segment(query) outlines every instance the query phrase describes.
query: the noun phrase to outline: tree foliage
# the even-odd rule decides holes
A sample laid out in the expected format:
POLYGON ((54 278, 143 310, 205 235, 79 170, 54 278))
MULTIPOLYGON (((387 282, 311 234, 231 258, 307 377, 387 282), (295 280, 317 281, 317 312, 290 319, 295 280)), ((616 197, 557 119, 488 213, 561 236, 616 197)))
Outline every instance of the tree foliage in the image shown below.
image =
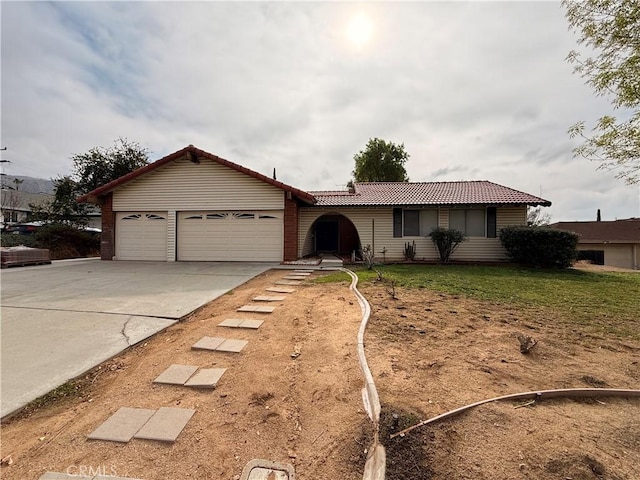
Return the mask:
POLYGON ((530 208, 527 213, 527 226, 546 226, 550 224, 551 218, 551 214, 543 212, 542 207, 538 207, 534 208, 530 208))
POLYGON ((409 158, 409 154, 405 151, 404 144, 397 145, 378 138, 369 139, 365 149, 354 155, 355 167, 353 174, 355 182, 408 182, 409 179, 404 165, 409 158))
POLYGON ((585 133, 585 124, 582 120, 569 129, 570 137, 582 137, 583 143, 574 149, 575 155, 600 162, 599 167, 615 171, 616 177, 632 184, 640 182, 640 3, 636 0, 562 0, 570 27, 579 34, 578 43, 593 51, 593 55, 585 58, 581 53, 572 50, 566 59, 574 65, 574 72, 580 74, 594 90, 597 95, 610 97, 613 108, 620 111, 618 118, 612 115, 604 115, 597 122, 590 133, 585 133))
POLYGON ((42 221, 48 223, 57 223, 80 227, 88 225, 88 205, 79 203, 75 200, 80 194, 78 183, 69 176, 63 176, 53 180, 54 188, 54 197, 52 201, 44 202, 38 205, 30 204, 32 218, 37 221, 42 221))
POLYGON ((71 157, 73 164, 73 178, 77 183, 79 194, 84 194, 148 164, 148 151, 137 143, 120 138, 114 142, 114 146, 108 148, 96 147, 83 154, 76 154, 71 157))

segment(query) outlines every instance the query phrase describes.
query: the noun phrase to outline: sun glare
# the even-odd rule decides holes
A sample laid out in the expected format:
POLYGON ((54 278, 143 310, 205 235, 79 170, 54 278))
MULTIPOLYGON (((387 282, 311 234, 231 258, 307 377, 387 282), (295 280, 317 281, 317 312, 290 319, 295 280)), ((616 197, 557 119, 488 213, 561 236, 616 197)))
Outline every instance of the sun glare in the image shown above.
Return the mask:
POLYGON ((348 26, 347 35, 351 43, 359 49, 363 47, 371 39, 373 32, 373 25, 370 19, 363 14, 359 14, 351 20, 348 26))

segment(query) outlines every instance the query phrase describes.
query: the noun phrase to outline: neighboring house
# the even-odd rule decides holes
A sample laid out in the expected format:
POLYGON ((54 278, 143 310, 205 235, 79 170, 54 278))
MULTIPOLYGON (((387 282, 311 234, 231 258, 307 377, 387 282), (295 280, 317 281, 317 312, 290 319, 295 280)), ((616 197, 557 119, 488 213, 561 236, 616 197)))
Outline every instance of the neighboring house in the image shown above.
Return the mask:
POLYGON ((640 269, 640 217, 620 220, 606 221, 558 222, 549 226, 553 228, 575 232, 580 236, 578 242, 579 258, 592 260, 597 264, 634 269, 640 269))
POLYGON ((26 222, 31 220, 31 209, 30 205, 39 205, 53 200, 53 196, 48 194, 37 194, 25 192, 18 190, 5 188, 0 191, 1 197, 1 214, 0 223, 3 225, 10 223, 26 222))
POLYGON ((289 261, 321 252, 332 252, 348 255, 369 244, 380 260, 402 260, 405 243, 415 241, 418 259, 436 260, 438 254, 427 235, 434 226, 458 228, 470 237, 454 254, 453 260, 478 261, 505 261, 506 256, 497 236, 499 229, 509 225, 526 225, 527 206, 551 205, 547 200, 486 181, 418 183, 363 183, 355 185, 354 191, 326 192, 307 192, 288 185, 193 147, 189 146, 94 190, 77 199, 98 204, 102 207, 102 258, 106 260, 211 261, 289 261))

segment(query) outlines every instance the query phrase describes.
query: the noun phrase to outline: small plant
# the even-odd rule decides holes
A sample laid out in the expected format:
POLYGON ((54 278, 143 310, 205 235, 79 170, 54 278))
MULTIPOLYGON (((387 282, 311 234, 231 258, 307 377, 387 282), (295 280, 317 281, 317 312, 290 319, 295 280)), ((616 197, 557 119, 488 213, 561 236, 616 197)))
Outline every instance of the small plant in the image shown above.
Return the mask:
POLYGON ((390 278, 392 279, 387 279, 385 286, 387 293, 390 295, 393 300, 397 299, 396 287, 398 283, 396 279, 390 278))
POLYGON ((416 254, 416 246, 415 241, 410 242, 412 243, 407 242, 405 243, 404 252, 403 252, 405 260, 412 261, 414 261, 416 254))
POLYGON ((429 236, 438 250, 440 259, 442 263, 449 263, 452 254, 462 242, 466 241, 467 238, 461 231, 453 229, 438 228, 434 228, 428 236, 429 236))
POLYGON ((367 245, 361 249, 361 254, 364 264, 368 270, 372 270, 375 263, 375 255, 370 245, 367 245))

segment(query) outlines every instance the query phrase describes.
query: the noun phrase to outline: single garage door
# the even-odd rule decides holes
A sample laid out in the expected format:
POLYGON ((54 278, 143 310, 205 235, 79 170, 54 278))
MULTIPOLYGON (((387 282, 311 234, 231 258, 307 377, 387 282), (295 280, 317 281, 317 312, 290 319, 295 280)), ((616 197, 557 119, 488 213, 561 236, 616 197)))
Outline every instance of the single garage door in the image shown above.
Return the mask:
POLYGON ((121 260, 140 260, 167 261, 167 212, 118 212, 116 218, 116 259, 121 260))
POLYGON ((178 213, 177 242, 178 261, 281 261, 283 257, 283 211, 211 211, 209 212, 182 212, 178 213))

